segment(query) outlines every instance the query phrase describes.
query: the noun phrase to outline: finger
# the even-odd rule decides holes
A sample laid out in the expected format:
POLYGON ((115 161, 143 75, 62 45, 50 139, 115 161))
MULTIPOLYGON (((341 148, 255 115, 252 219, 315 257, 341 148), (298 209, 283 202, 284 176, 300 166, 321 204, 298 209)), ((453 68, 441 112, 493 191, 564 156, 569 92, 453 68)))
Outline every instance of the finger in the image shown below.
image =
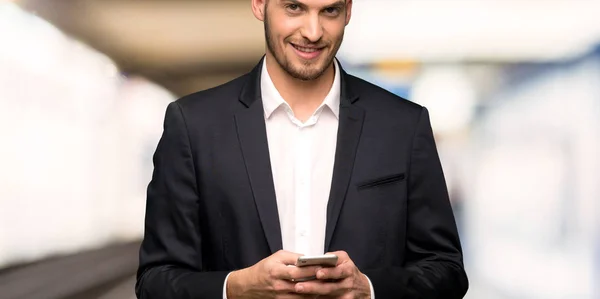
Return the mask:
POLYGON ((319 266, 311 266, 301 267, 289 266, 287 270, 288 270, 288 274, 290 279, 297 279, 301 278, 314 277, 316 278, 316 274, 319 269, 323 268, 319 266))
POLYGON ((273 265, 271 269, 270 270, 270 275, 271 279, 275 279, 290 280, 293 278, 291 272, 292 274, 291 269, 296 266, 287 265, 277 263, 277 264, 273 265))
POLYGON ((351 259, 346 251, 336 251, 334 252, 329 252, 326 254, 332 254, 337 256, 338 258, 338 260, 337 265, 338 265, 347 261, 351 259))
POLYGON ((301 278, 314 277, 316 278, 316 272, 322 267, 316 266, 298 267, 290 265, 274 265, 271 271, 271 277, 274 279, 279 279, 292 280, 301 278))
POLYGON ((295 283, 285 280, 278 279, 272 281, 270 286, 272 291, 276 294, 281 295, 289 294, 295 292, 295 283))
POLYGON ((283 264, 286 265, 295 265, 298 258, 299 257, 303 255, 295 253, 288 251, 280 250, 274 254, 273 255, 278 262, 283 264))
POLYGON ((346 278, 351 276, 354 272, 354 267, 355 267, 353 263, 344 263, 332 268, 323 268, 318 270, 316 274, 317 279, 322 280, 332 279, 333 280, 338 280, 346 278))
POLYGON ((334 295, 343 292, 344 288, 343 281, 335 282, 326 282, 315 280, 316 281, 303 282, 295 284, 295 292, 301 294, 329 295, 334 295))

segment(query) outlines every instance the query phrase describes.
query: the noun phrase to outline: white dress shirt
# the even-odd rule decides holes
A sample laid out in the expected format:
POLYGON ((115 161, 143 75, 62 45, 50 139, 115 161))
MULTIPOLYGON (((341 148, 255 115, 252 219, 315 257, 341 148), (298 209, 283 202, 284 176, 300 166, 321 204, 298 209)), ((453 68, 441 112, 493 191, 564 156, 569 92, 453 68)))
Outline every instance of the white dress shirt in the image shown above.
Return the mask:
POLYGON ((324 253, 326 213, 332 178, 337 135, 340 97, 340 75, 337 67, 332 87, 322 103, 304 123, 296 118, 291 108, 281 96, 270 79, 266 66, 264 64, 261 79, 261 88, 270 158, 281 230, 283 250, 306 255, 319 255, 324 253))
MULTIPOLYGON (((332 87, 320 106, 316 109, 310 118, 304 122, 297 119, 288 103, 283 99, 268 74, 265 57, 261 75, 261 93, 264 112, 268 144, 282 238, 283 250, 306 255, 317 255, 324 254, 324 248, 327 205, 331 186, 337 137, 341 86, 341 82, 339 66, 335 62, 335 75, 332 87)), ((226 277, 223 298, 226 299, 226 277)), ((371 284, 371 294, 374 299, 374 292, 371 284)))

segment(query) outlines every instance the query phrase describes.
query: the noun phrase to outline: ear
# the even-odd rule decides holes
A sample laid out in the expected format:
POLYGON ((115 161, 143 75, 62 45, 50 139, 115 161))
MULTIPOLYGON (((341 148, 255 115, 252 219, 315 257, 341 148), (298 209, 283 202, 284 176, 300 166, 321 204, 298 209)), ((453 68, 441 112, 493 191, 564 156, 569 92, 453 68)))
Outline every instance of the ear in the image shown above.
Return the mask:
POLYGON ((264 21, 266 10, 266 5, 268 0, 251 0, 252 10, 254 15, 258 20, 263 21, 264 21))
POLYGON ((346 25, 348 25, 350 21, 352 13, 352 7, 353 1, 351 0, 346 0, 346 25))

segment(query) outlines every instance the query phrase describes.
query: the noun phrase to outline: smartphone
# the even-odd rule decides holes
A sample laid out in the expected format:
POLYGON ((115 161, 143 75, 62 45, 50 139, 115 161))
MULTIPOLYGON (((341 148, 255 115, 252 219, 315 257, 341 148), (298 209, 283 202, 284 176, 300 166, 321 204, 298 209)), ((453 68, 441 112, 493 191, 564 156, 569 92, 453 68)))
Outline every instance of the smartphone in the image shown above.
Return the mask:
POLYGON ((310 266, 318 265, 319 266, 330 267, 334 267, 337 265, 338 257, 332 254, 327 254, 323 255, 307 256, 302 256, 298 257, 296 264, 297 267, 310 266))

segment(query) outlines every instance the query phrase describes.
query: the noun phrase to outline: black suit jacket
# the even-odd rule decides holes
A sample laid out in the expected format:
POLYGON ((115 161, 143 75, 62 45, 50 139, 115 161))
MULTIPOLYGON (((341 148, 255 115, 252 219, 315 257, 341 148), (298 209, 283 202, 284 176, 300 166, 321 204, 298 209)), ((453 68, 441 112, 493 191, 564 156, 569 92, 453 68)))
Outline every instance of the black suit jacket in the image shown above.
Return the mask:
MULTIPOLYGON (((230 271, 250 266, 283 248, 270 163, 260 86, 261 62, 250 73, 223 85, 184 97, 168 105, 164 123, 164 131, 153 158, 155 168, 147 193, 145 233, 141 247, 136 289, 137 297, 146 299, 189 298, 222 298, 224 278, 230 271)), ((361 271, 370 278, 377 298, 462 298, 468 287, 459 239, 426 108, 405 100, 341 70, 341 96, 339 124, 332 183, 327 210, 325 251, 346 250, 361 271)))

